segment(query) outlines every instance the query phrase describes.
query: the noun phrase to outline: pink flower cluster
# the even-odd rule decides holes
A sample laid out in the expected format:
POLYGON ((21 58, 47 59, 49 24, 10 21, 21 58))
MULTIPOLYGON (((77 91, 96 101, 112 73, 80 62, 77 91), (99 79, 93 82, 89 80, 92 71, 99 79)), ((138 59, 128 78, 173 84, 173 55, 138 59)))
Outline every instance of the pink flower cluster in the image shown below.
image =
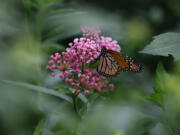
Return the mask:
POLYGON ((65 80, 65 82, 69 83, 75 90, 71 91, 74 93, 76 92, 78 94, 83 91, 84 91, 85 94, 89 94, 93 92, 89 92, 91 91, 104 92, 109 89, 112 90, 113 90, 114 86, 113 84, 109 84, 108 80, 105 79, 105 77, 99 76, 99 74, 95 71, 90 71, 90 68, 84 68, 83 71, 78 68, 77 67, 74 73, 72 70, 71 70, 69 62, 67 62, 65 57, 58 53, 54 53, 56 54, 50 56, 51 60, 49 60, 48 64, 46 67, 46 69, 52 71, 52 74, 51 74, 53 77, 57 75, 56 74, 54 71, 58 69, 58 70, 63 73, 58 76, 62 79, 63 77, 65 80))
POLYGON ((108 79, 107 81, 104 77, 97 75, 99 74, 95 71, 90 71, 90 69, 89 68, 85 68, 83 73, 80 71, 77 72, 77 78, 79 79, 74 79, 70 77, 69 79, 68 77, 64 80, 72 86, 73 86, 77 89, 72 91, 73 92, 79 93, 82 92, 83 89, 85 94, 89 94, 93 92, 91 91, 104 92, 109 89, 112 90, 113 90, 114 86, 113 84, 109 84, 108 79))
POLYGON ((54 71, 58 70, 63 73, 58 77, 62 78, 74 88, 73 93, 77 93, 84 92, 85 94, 89 94, 93 92, 94 91, 100 92, 104 92, 108 90, 108 89, 113 90, 114 86, 113 84, 109 84, 108 80, 101 76, 95 71, 90 71, 90 68, 85 68, 83 67, 84 63, 89 64, 96 59, 99 55, 103 46, 105 46, 108 50, 112 50, 118 52, 120 52, 120 47, 115 39, 113 41, 111 37, 102 37, 104 36, 99 37, 100 32, 101 31, 96 28, 94 29, 90 27, 82 27, 83 37, 74 39, 73 43, 69 43, 70 47, 65 50, 67 51, 60 53, 62 54, 56 53, 55 54, 50 56, 50 59, 47 66, 46 65, 46 69, 52 71, 52 76, 56 76, 56 74, 54 71))
POLYGON ((67 47, 66 52, 62 52, 62 56, 63 54, 66 58, 65 59, 71 63, 71 67, 75 69, 76 68, 81 67, 83 62, 86 62, 88 64, 99 56, 100 53, 103 46, 105 46, 108 50, 112 50, 118 52, 120 52, 120 48, 117 42, 118 41, 113 40, 109 37, 105 37, 101 36, 100 39, 96 40, 91 40, 87 38, 84 37, 80 38, 75 38, 73 42, 69 44, 70 48, 68 48, 67 47))
POLYGON ((51 75, 54 77, 55 75, 56 77, 56 73, 54 71, 58 69, 61 73, 62 71, 62 74, 58 77, 63 78, 65 76, 70 76, 71 74, 71 72, 67 72, 67 71, 69 68, 69 62, 68 62, 62 59, 64 59, 64 58, 61 54, 57 53, 54 54, 56 55, 51 55, 50 58, 52 58, 48 61, 48 65, 46 66, 46 70, 50 70, 53 71, 51 75))

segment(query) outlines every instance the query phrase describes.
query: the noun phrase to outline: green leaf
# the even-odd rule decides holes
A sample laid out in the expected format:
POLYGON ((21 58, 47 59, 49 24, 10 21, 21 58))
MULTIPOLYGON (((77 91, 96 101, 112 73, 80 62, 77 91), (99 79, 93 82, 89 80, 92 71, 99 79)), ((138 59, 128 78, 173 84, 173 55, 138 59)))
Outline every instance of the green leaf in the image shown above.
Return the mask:
POLYGON ((166 33, 165 33, 154 37, 154 40, 141 51, 139 52, 142 53, 154 55, 167 56, 171 55, 174 56, 175 61, 176 60, 180 59, 180 33, 170 32, 166 33))
POLYGON ((39 122, 35 130, 34 135, 41 135, 41 129, 42 129, 44 124, 44 120, 43 120, 39 121, 39 122))
POLYGON ((167 72, 165 70, 162 64, 163 63, 159 63, 156 70, 156 75, 154 81, 154 93, 152 94, 147 95, 145 99, 145 101, 147 101, 157 105, 161 107, 163 107, 163 99, 165 92, 165 86, 166 88, 165 84, 168 82, 166 82, 166 78, 169 76, 167 72))
POLYGON ((163 107, 163 93, 152 93, 154 94, 150 94, 146 96, 146 101, 151 102, 153 104, 155 104, 161 107, 163 107))
POLYGON ((156 70, 156 74, 154 82, 155 82, 154 87, 155 93, 160 93, 164 92, 164 89, 166 82, 167 84, 166 79, 169 75, 168 74, 165 70, 162 64, 163 63, 159 63, 156 70))
POLYGON ((43 92, 43 93, 52 95, 67 101, 70 103, 74 103, 73 102, 72 98, 64 94, 60 94, 54 90, 52 89, 47 88, 39 86, 37 86, 35 85, 22 82, 7 80, 2 80, 3 82, 9 84, 23 87, 31 89, 39 92, 43 92))
POLYGON ((88 103, 88 99, 82 94, 80 93, 78 96, 79 99, 85 103, 88 103))

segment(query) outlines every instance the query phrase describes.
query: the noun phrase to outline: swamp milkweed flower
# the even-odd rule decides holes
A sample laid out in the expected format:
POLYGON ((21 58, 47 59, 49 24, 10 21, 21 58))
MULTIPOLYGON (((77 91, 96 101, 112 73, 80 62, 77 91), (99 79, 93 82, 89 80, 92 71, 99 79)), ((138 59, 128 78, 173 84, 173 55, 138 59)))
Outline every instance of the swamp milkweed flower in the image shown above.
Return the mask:
POLYGON ((85 64, 88 65, 96 59, 99 55, 104 45, 107 49, 118 52, 120 52, 120 47, 117 42, 116 40, 112 40, 112 38, 110 37, 99 36, 100 32, 102 32, 98 29, 93 27, 85 27, 87 26, 81 27, 81 28, 83 35, 83 37, 79 38, 75 38, 73 42, 69 43, 69 47, 65 51, 60 54, 61 53, 54 53, 56 54, 50 56, 50 60, 48 62, 48 66, 47 64, 46 69, 52 71, 51 75, 54 77, 56 75, 55 71, 59 70, 62 74, 59 77, 65 81, 67 84, 68 82, 73 89, 72 92, 78 94, 82 92, 86 93, 84 94, 89 94, 95 92, 105 92, 109 90, 113 90, 114 89, 114 85, 110 83, 109 82, 105 77, 101 76, 94 70, 89 67, 84 67, 85 64))

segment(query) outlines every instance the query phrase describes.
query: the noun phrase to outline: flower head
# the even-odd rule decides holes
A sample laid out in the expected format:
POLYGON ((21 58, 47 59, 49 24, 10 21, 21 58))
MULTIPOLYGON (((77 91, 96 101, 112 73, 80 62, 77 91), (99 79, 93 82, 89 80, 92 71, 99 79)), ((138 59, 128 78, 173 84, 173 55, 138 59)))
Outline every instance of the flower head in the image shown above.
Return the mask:
POLYGON ((116 40, 112 40, 112 38, 110 37, 99 36, 100 32, 101 32, 98 28, 87 27, 83 26, 85 27, 81 27, 83 33, 83 37, 79 38, 75 38, 73 42, 69 44, 69 48, 67 48, 65 52, 60 53, 54 53, 56 54, 50 56, 50 59, 47 66, 46 65, 46 69, 52 71, 52 76, 56 76, 55 72, 53 71, 58 70, 62 73, 59 77, 62 79, 64 78, 65 82, 69 84, 73 89, 72 93, 74 93, 78 94, 84 91, 84 93, 88 95, 92 93, 92 91, 100 92, 104 92, 108 90, 113 90, 114 86, 113 84, 109 84, 109 81, 105 79, 107 78, 101 76, 95 71, 90 69, 89 67, 85 68, 83 67, 84 63, 89 64, 96 59, 99 55, 103 46, 104 46, 109 50, 120 52, 120 47, 117 42, 116 40))

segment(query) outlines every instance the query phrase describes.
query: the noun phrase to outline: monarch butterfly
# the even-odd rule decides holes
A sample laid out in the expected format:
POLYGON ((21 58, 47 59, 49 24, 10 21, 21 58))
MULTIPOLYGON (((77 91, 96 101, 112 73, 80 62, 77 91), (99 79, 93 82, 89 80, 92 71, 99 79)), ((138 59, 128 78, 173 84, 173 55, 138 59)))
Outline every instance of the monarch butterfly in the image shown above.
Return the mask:
POLYGON ((107 50, 106 47, 103 47, 101 50, 101 52, 97 59, 99 60, 99 63, 97 68, 97 72, 102 75, 107 76, 113 76, 117 75, 119 71, 125 71, 140 72, 142 70, 142 66, 140 65, 136 62, 127 56, 124 57, 122 56, 117 52, 111 50, 107 50))

